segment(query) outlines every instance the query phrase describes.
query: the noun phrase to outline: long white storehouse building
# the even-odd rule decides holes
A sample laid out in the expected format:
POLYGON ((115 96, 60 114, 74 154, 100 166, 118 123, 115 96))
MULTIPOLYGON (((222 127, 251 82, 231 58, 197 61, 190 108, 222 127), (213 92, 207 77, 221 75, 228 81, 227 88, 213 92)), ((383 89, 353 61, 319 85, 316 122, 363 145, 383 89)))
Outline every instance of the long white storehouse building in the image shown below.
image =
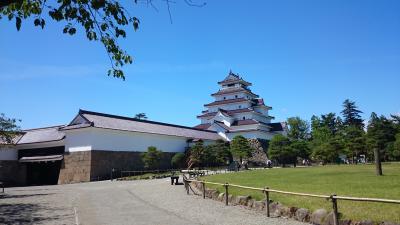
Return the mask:
POLYGON ((195 141, 200 139, 207 143, 222 138, 215 131, 206 131, 194 128, 131 118, 95 112, 80 110, 73 120, 67 125, 27 130, 22 131, 15 145, 0 146, 0 180, 10 184, 25 185, 58 184, 85 182, 104 179, 108 179, 113 168, 117 171, 126 170, 143 170, 143 164, 140 153, 147 151, 148 146, 154 146, 163 151, 163 157, 160 168, 169 168, 172 156, 179 152, 183 152, 195 141))

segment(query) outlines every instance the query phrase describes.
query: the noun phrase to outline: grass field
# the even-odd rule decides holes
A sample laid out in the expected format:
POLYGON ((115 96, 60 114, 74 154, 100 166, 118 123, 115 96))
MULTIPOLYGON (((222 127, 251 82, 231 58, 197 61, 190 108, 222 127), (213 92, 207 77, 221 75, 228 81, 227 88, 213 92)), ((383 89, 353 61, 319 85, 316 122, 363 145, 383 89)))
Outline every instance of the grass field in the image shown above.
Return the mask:
MULTIPOLYGON (((383 164, 384 176, 379 177, 375 175, 374 169, 374 165, 347 165, 301 168, 286 168, 278 169, 249 171, 237 173, 213 175, 205 178, 208 181, 223 183, 227 182, 229 183, 262 188, 267 186, 273 189, 288 191, 329 195, 334 193, 343 196, 360 197, 383 198, 400 200, 400 163, 383 164)), ((382 221, 389 221, 400 223, 400 205, 392 204, 361 202, 338 201, 339 211, 344 219, 363 220, 370 219, 377 222, 382 221)), ((271 200, 278 201, 287 206, 293 206, 306 208, 312 210, 320 208, 324 208, 331 212, 332 206, 329 201, 307 197, 297 197, 286 195, 271 193, 271 200)), ((259 192, 229 187, 230 194, 237 195, 250 195, 254 198, 259 199, 263 199, 263 194, 259 192)), ((208 187, 216 188, 222 193, 224 188, 209 185, 208 187)))

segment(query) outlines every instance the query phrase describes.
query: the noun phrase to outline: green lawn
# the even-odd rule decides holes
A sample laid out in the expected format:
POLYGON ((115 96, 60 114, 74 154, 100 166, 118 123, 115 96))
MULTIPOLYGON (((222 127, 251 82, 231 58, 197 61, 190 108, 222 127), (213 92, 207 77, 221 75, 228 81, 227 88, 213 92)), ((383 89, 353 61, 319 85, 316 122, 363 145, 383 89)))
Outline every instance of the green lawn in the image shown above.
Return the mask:
MULTIPOLYGON (((343 196, 360 197, 383 198, 400 200, 400 163, 392 163, 383 165, 384 176, 379 177, 375 175, 374 169, 374 165, 345 165, 302 168, 289 168, 240 172, 241 173, 222 174, 206 177, 205 180, 213 182, 223 183, 227 182, 229 183, 261 188, 266 186, 274 189, 288 191, 319 194, 329 195, 334 193, 343 196)), ((370 219, 376 221, 390 221, 400 223, 400 205, 363 202, 338 201, 339 210, 342 214, 342 218, 357 220, 363 220, 370 219)), ((278 194, 271 194, 271 200, 278 201, 287 206, 293 206, 306 208, 313 210, 320 208, 324 208, 331 212, 332 208, 331 203, 323 199, 318 199, 306 197, 300 197, 278 194)), ((254 198, 258 199, 262 199, 264 195, 260 192, 240 189, 230 187, 230 194, 237 195, 250 195, 254 198)), ((219 192, 223 192, 223 187, 218 187, 219 192)), ((217 186, 208 185, 208 187, 216 188, 217 186)))

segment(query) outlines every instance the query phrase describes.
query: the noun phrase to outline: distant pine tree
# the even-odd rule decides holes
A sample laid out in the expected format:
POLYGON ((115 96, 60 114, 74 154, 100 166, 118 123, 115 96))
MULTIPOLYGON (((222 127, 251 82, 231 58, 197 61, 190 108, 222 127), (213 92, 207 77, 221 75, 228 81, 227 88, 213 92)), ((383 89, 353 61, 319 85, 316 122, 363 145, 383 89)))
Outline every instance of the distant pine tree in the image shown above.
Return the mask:
POLYGON ((349 126, 353 126, 357 127, 361 129, 364 128, 363 120, 362 119, 360 114, 364 113, 358 109, 355 102, 348 99, 346 99, 343 103, 343 108, 344 108, 341 112, 341 113, 344 118, 344 125, 349 126))

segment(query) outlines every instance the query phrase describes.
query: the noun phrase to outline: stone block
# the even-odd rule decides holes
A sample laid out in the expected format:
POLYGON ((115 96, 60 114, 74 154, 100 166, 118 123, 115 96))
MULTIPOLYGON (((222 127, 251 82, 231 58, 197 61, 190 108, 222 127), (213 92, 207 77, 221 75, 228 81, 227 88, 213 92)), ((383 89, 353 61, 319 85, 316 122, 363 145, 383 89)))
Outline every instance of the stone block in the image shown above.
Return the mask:
POLYGON ((255 201, 253 204, 253 208, 258 211, 263 211, 265 208, 265 202, 263 201, 255 201))
POLYGON ((225 193, 221 193, 218 195, 218 199, 217 200, 222 202, 225 201, 225 193))
POLYGON ((318 225, 323 225, 323 223, 328 214, 328 212, 324 209, 319 209, 315 211, 311 214, 310 222, 313 224, 318 225))
POLYGON ((295 216, 294 218, 299 221, 304 222, 309 222, 310 220, 310 211, 307 209, 301 208, 296 211, 295 216))
POLYGON ((254 199, 253 199, 249 199, 247 203, 247 207, 251 209, 251 207, 252 209, 255 201, 254 199))
POLYGON ((252 197, 248 196, 236 196, 235 198, 234 205, 240 205, 247 206, 248 200, 252 197))

